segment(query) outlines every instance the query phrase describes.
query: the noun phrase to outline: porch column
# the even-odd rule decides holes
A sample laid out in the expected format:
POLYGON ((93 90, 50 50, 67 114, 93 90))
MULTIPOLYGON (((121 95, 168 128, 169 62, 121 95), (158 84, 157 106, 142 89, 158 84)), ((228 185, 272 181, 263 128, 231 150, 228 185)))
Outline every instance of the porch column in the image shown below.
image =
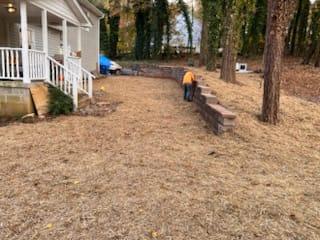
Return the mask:
POLYGON ((80 26, 78 27, 77 28, 77 36, 78 34, 77 38, 78 42, 77 40, 77 51, 79 51, 81 53, 80 58, 80 64, 82 67, 82 31, 80 26))
POLYGON ((63 49, 64 61, 64 65, 66 65, 67 59, 69 55, 68 50, 68 37, 67 20, 65 19, 63 19, 62 26, 63 34, 62 32, 63 36, 63 49))
MULTIPOLYGON (((99 48, 98 52, 97 61, 97 65, 96 67, 97 73, 100 73, 100 54, 101 48, 100 39, 101 35, 100 31, 99 31, 97 43, 98 45, 98 50, 99 48)), ((101 17, 98 22, 98 29, 100 29, 101 21, 101 19, 104 19, 104 17, 101 17)))
POLYGON ((48 53, 48 25, 47 14, 47 10, 42 9, 44 10, 41 11, 41 16, 42 16, 41 20, 42 24, 42 36, 43 46, 43 50, 45 53, 45 66, 46 80, 49 80, 49 70, 48 53))
POLYGON ((22 50, 22 57, 23 77, 23 83, 29 84, 30 83, 31 83, 29 71, 29 63, 28 48, 29 50, 28 42, 28 38, 27 9, 27 5, 26 0, 21 0, 20 5, 20 10, 21 26, 21 30, 22 50))

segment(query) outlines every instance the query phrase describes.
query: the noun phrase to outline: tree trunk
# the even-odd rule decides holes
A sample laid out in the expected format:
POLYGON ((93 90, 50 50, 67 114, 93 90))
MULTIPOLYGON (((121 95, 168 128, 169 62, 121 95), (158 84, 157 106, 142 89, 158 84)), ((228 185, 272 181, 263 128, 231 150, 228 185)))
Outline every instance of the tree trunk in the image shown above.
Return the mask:
POLYGON ((310 1, 308 0, 303 0, 301 15, 298 28, 298 36, 296 48, 296 55, 301 56, 302 53, 304 52, 306 44, 306 40, 308 25, 310 9, 310 1))
POLYGON ((248 45, 247 55, 254 55, 254 56, 262 54, 264 49, 263 50, 264 44, 264 38, 266 30, 267 9, 267 5, 266 0, 256 0, 255 6, 256 10, 256 11, 250 21, 250 26, 248 36, 249 34, 249 40, 250 38, 248 45))
MULTIPOLYGON (((106 54, 109 49, 109 37, 107 29, 106 20, 105 18, 104 18, 100 20, 100 48, 103 53, 106 54)), ((105 12, 106 14, 106 11, 105 12)))
POLYGON ((217 66, 216 65, 217 57, 219 50, 218 51, 221 41, 221 22, 223 5, 221 0, 217 0, 213 2, 211 1, 210 1, 207 8, 208 16, 208 49, 207 62, 206 67, 208 71, 215 71, 217 66))
POLYGON ((320 67, 320 45, 318 42, 315 52, 315 62, 314 66, 316 67, 320 67))
POLYGON ((111 58, 115 58, 117 56, 117 52, 119 37, 119 29, 120 19, 120 15, 115 15, 111 17, 110 17, 109 21, 110 29, 110 44, 109 55, 111 58))
POLYGON ((282 58, 284 47, 286 30, 292 15, 296 1, 294 0, 268 0, 268 11, 267 30, 265 51, 264 60, 264 90, 262 112, 262 120, 271 124, 276 124, 278 121, 278 117, 280 101, 280 87, 281 83, 280 79, 282 63, 282 58))
POLYGON ((136 38, 135 47, 135 56, 136 60, 140 60, 143 59, 145 46, 144 47, 145 41, 145 20, 145 16, 143 11, 139 10, 135 15, 136 38))
MULTIPOLYGON (((200 58, 200 65, 202 66, 207 64, 208 46, 208 22, 206 18, 204 17, 203 16, 202 30, 201 37, 201 41, 200 58)), ((203 11, 205 11, 204 9, 203 11)))
POLYGON ((296 13, 295 16, 293 23, 293 28, 292 37, 290 43, 291 43, 290 48, 290 55, 294 56, 293 55, 295 54, 297 37, 298 29, 298 25, 301 17, 302 5, 302 1, 304 0, 299 0, 298 8, 296 13))
POLYGON ((309 42, 307 52, 304 58, 303 63, 304 64, 309 64, 313 57, 316 56, 317 59, 318 48, 319 50, 320 31, 320 23, 319 25, 320 19, 320 10, 317 8, 315 8, 313 14, 312 12, 312 16, 311 23, 309 29, 309 34, 308 39, 309 37, 309 42))
POLYGON ((227 82, 235 83, 236 81, 236 55, 234 49, 235 47, 232 39, 232 35, 231 37, 229 32, 226 36, 223 51, 223 56, 222 60, 221 73, 220 77, 221 79, 226 81, 227 82))
POLYGON ((227 10, 226 15, 224 22, 224 28, 223 26, 224 31, 223 46, 223 54, 221 70, 220 78, 225 81, 228 82, 235 83, 236 81, 236 69, 237 47, 237 31, 238 31, 235 26, 235 15, 234 10, 232 6, 234 1, 230 1, 229 4, 226 9, 227 10))
POLYGON ((287 35, 285 39, 285 45, 284 50, 285 48, 285 53, 286 55, 290 55, 291 46, 291 42, 293 31, 293 27, 294 21, 290 21, 292 22, 289 24, 288 32, 287 35))
POLYGON ((315 53, 317 48, 317 44, 313 43, 312 43, 306 48, 308 49, 305 56, 304 57, 302 64, 304 65, 308 65, 310 62, 312 58, 315 53))

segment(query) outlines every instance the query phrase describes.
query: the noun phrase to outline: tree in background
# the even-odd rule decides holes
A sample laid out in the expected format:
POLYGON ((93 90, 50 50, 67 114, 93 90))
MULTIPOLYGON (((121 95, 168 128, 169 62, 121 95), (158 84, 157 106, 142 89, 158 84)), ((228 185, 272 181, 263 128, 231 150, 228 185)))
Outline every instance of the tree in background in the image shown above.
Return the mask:
POLYGON ((202 16, 202 28, 201 37, 200 56, 200 66, 205 65, 207 64, 208 50, 209 30, 209 21, 208 19, 210 15, 209 16, 208 5, 209 0, 201 0, 202 16))
MULTIPOLYGON (((171 34, 171 14, 168 0, 90 0, 106 14, 107 22, 104 18, 101 22, 101 49, 112 58, 118 57, 118 48, 121 19, 121 15, 126 14, 127 18, 131 14, 132 25, 135 35, 134 39, 125 39, 126 43, 134 40, 134 48, 133 46, 134 57, 138 60, 151 58, 156 58, 164 54, 168 55, 170 48, 169 46, 171 34)), ((190 18, 189 8, 184 0, 177 0, 175 4, 184 17, 187 26, 189 47, 191 53, 193 39, 192 34, 192 22, 190 18)), ((122 23, 122 27, 124 27, 128 30, 132 28, 128 24, 122 23)), ((132 44, 125 44, 121 41, 121 45, 132 46, 132 44)))
POLYGON ((309 21, 310 11, 311 5, 310 0, 302 0, 302 6, 301 15, 299 19, 298 29, 297 34, 298 34, 297 39, 296 48, 294 51, 299 57, 305 50, 305 49, 307 38, 307 33, 309 21))
POLYGON ((112 59, 113 58, 117 57, 118 53, 119 32, 120 19, 121 5, 120 1, 116 0, 111 0, 109 3, 110 9, 108 19, 108 23, 110 27, 109 40, 109 55, 112 59))
MULTIPOLYGON (((147 59, 151 57, 156 58, 162 55, 164 49, 168 52, 170 39, 170 10, 168 0, 139 0, 132 3, 134 11, 135 19, 136 40, 135 41, 135 58, 138 60, 147 59), (167 47, 163 48, 165 34, 166 36, 166 46, 167 47), (150 50, 152 45, 152 51, 150 50)), ((192 48, 192 25, 187 4, 182 0, 178 0, 177 5, 184 17, 187 25, 189 44, 191 50, 192 48)))
POLYGON ((297 6, 297 8, 295 12, 294 17, 290 25, 288 36, 287 35, 286 47, 288 54, 294 56, 294 55, 298 56, 301 52, 306 39, 306 34, 308 26, 309 15, 310 7, 310 0, 299 0, 297 6))
POLYGON ((243 41, 241 53, 245 56, 254 56, 263 54, 264 48, 264 44, 266 28, 267 14, 267 0, 247 0, 248 4, 245 6, 246 14, 246 18, 245 16, 246 21, 243 25, 242 32, 242 41, 243 41))
POLYGON ((117 52, 119 37, 120 11, 121 13, 121 1, 115 0, 110 0, 106 1, 100 0, 91 0, 91 2, 98 7, 100 11, 101 11, 105 14, 104 18, 100 20, 100 45, 101 51, 113 58, 117 57, 117 52))
POLYGON ((222 41, 223 53, 220 78, 227 82, 236 83, 236 62, 239 49, 240 33, 243 19, 243 15, 241 11, 240 11, 243 4, 246 4, 244 0, 225 0, 224 2, 223 11, 225 15, 223 22, 223 32, 222 41))
POLYGON ((188 41, 189 45, 190 53, 192 53, 193 43, 193 30, 192 21, 190 17, 190 14, 188 5, 182 0, 178 0, 178 6, 185 19, 187 29, 188 33, 188 41))
MULTIPOLYGON (((167 46, 168 44, 169 46, 170 36, 170 20, 169 4, 167 0, 155 0, 153 5, 152 14, 153 18, 152 20, 153 50, 153 56, 156 57, 160 56, 162 52, 163 42, 164 38, 164 34, 166 34, 167 40, 167 46)), ((167 47, 168 50, 168 46, 167 47)))
MULTIPOLYGON (((108 34, 106 18, 104 18, 100 20, 100 49, 102 52, 107 53, 109 50, 109 34, 108 34)), ((107 15, 108 13, 109 12, 105 9, 101 7, 99 9, 105 14, 107 15)))
POLYGON ((222 15, 222 0, 218 0, 214 2, 209 0, 202 0, 201 2, 202 6, 203 22, 201 49, 200 57, 201 65, 205 64, 208 71, 216 71, 216 64, 219 46, 220 46, 221 31, 222 15))
POLYGON ((280 85, 281 83, 280 78, 282 63, 282 56, 284 51, 285 39, 288 25, 290 21, 296 4, 296 0, 268 0, 268 15, 267 26, 266 43, 264 57, 264 90, 262 112, 262 120, 271 124, 276 124, 278 121, 278 116, 280 101, 280 85))
POLYGON ((138 61, 139 60, 145 59, 150 57, 151 32, 151 23, 150 16, 151 18, 152 1, 150 0, 138 0, 133 3, 133 6, 135 18, 135 27, 136 31, 135 48, 134 53, 135 51, 135 57, 138 61))
POLYGON ((320 2, 316 0, 316 2, 312 8, 311 19, 308 36, 308 45, 306 53, 304 57, 303 64, 309 64, 314 56, 316 60, 315 66, 318 66, 320 58, 320 42, 319 44, 320 38, 320 2))

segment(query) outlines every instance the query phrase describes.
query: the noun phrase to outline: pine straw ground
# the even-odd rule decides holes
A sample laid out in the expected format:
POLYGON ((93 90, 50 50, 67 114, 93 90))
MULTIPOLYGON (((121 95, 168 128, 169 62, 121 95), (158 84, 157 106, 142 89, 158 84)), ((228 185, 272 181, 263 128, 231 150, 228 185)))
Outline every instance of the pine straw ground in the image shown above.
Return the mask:
MULTIPOLYGON (((319 79, 320 73, 320 68, 316 68, 312 65, 302 65, 301 62, 302 62, 301 58, 296 58, 288 57, 284 59, 283 65, 282 88, 287 93, 294 96, 297 96, 306 100, 320 103, 320 83, 319 79)), ((244 62, 248 62, 248 65, 251 70, 262 70, 262 59, 245 59, 244 62)))
POLYGON ((296 239, 320 239, 320 109, 318 105, 293 97, 283 96, 281 100, 281 123, 277 126, 268 126, 258 121, 257 116, 260 110, 262 89, 256 75, 240 75, 241 86, 228 84, 216 79, 216 74, 208 74, 201 71, 222 102, 238 114, 236 132, 219 137, 212 134, 193 106, 181 100, 181 91, 174 81, 133 77, 115 77, 97 81, 95 86, 98 90, 103 85, 106 89, 108 102, 122 102, 115 112, 103 117, 60 117, 48 122, 42 122, 31 125, 15 124, 0 128, 0 239, 162 239, 246 239, 296 239))

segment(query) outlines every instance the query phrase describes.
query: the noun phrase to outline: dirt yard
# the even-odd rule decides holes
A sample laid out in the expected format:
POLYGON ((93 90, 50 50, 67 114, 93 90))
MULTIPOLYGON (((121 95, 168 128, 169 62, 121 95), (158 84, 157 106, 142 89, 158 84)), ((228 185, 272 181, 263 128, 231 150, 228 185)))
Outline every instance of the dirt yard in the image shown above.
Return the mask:
POLYGON ((161 239, 165 240, 214 239, 228 240, 233 239, 265 239, 320 240, 320 106, 297 98, 282 96, 281 123, 277 126, 268 126, 258 121, 257 116, 260 110, 262 89, 256 75, 241 76, 242 86, 227 84, 217 80, 216 75, 196 70, 207 78, 210 85, 224 104, 238 114, 236 132, 217 137, 211 133, 193 105, 182 101, 181 91, 174 81, 168 80, 126 77, 117 77, 97 81, 95 86, 98 91, 103 85, 107 93, 106 103, 120 102, 116 111, 103 117, 82 117, 78 116, 60 117, 51 121, 28 124, 16 123, 0 128, 0 239, 73 239, 93 240, 120 239, 134 240, 161 239))

